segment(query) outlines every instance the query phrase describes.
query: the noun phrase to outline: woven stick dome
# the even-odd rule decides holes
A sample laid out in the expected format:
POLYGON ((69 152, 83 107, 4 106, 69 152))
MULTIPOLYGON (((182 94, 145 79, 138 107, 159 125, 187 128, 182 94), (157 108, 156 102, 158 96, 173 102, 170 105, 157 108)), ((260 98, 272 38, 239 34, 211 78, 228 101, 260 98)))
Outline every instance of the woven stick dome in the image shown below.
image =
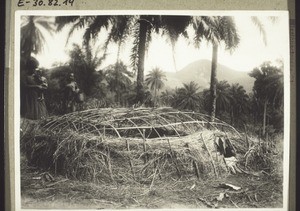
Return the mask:
POLYGON ((100 136, 105 136, 109 135, 118 137, 119 138, 161 138, 165 136, 172 137, 179 137, 192 134, 200 131, 204 129, 208 129, 234 132, 239 133, 230 125, 217 119, 213 122, 209 122, 210 116, 200 113, 179 111, 171 108, 161 108, 153 109, 145 108, 129 109, 121 108, 115 109, 111 108, 109 109, 95 109, 71 113, 58 117, 45 120, 40 127, 49 131, 58 133, 65 130, 70 129, 80 133, 91 133, 100 136))
POLYGON ((59 117, 55 116, 44 120, 37 125, 35 129, 21 139, 21 149, 32 164, 45 169, 49 169, 71 178, 89 181, 106 182, 110 180, 119 180, 120 174, 123 180, 133 179, 137 181, 152 180, 156 177, 154 172, 159 172, 160 176, 167 178, 174 174, 179 177, 195 175, 199 178, 217 176, 226 173, 226 168, 221 158, 215 159, 216 151, 214 144, 215 137, 221 134, 227 136, 234 141, 234 145, 239 147, 245 145, 239 133, 230 125, 217 119, 213 122, 209 121, 210 117, 204 114, 185 111, 180 111, 170 108, 158 108, 154 109, 144 108, 129 109, 123 108, 107 108, 105 109, 94 109, 70 113, 59 117))

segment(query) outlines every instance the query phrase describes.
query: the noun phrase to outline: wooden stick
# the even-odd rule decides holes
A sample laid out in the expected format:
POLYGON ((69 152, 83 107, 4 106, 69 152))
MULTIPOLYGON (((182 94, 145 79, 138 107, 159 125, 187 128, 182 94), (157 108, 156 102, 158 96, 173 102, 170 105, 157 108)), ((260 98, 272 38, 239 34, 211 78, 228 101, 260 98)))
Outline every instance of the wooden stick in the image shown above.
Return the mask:
MULTIPOLYGON (((158 168, 159 160, 158 161, 154 161, 154 167, 155 169, 158 168)), ((162 177, 159 169, 157 169, 157 173, 159 177, 159 179, 162 179, 162 177)))
POLYGON ((171 159, 175 166, 177 173, 178 177, 181 178, 181 173, 178 167, 178 164, 173 156, 173 151, 171 147, 171 145, 169 141, 169 139, 167 139, 169 146, 170 149, 170 153, 171 159))
POLYGON ((59 183, 64 182, 70 180, 68 179, 62 179, 62 180, 54 182, 54 183, 47 184, 46 186, 47 188, 50 187, 54 186, 59 183))
MULTIPOLYGON (((129 156, 129 163, 133 177, 134 181, 135 179, 135 173, 133 167, 132 161, 130 155, 129 156)), ((128 140, 124 140, 126 141, 127 150, 130 154, 130 148, 128 140)))
POLYGON ((196 198, 203 203, 208 207, 211 208, 215 208, 213 204, 210 202, 209 202, 203 198, 202 198, 198 197, 200 198, 196 198))
MULTIPOLYGON (((194 160, 193 159, 192 163, 195 173, 195 174, 198 180, 199 178, 200 180, 200 175, 198 165, 196 161, 194 160)), ((189 148, 188 143, 187 145, 188 150, 189 148)))
POLYGON ((239 206, 231 199, 230 198, 231 203, 237 208, 239 208, 239 206))
POLYGON ((154 183, 155 177, 158 170, 158 166, 160 165, 157 165, 155 169, 155 171, 152 179, 151 184, 149 189, 151 190, 154 183))
POLYGON ((215 175, 216 175, 216 178, 218 178, 218 175, 216 167, 214 161, 210 152, 203 138, 202 134, 200 134, 200 136, 205 147, 208 152, 209 156, 211 160, 211 162, 213 166, 215 175))
MULTIPOLYGON (((233 129, 234 128, 229 125, 224 124, 226 123, 216 123, 218 122, 211 123, 204 121, 200 121, 194 120, 196 121, 185 121, 173 123, 164 124, 163 126, 159 125, 155 125, 155 128, 164 128, 169 126, 173 126, 187 124, 197 124, 197 125, 201 124, 218 125, 225 127, 227 127, 231 129, 236 132, 238 132, 237 131, 233 129)), ((154 127, 152 126, 133 126, 129 127, 116 127, 116 129, 121 130, 139 129, 151 129, 154 127)), ((113 130, 113 128, 107 128, 107 130, 113 130)))
POLYGON ((193 161, 193 165, 195 173, 197 177, 197 179, 200 179, 200 175, 198 165, 195 161, 193 161))
POLYGON ((110 155, 110 150, 107 146, 107 154, 106 159, 107 167, 109 172, 110 178, 111 176, 112 181, 114 181, 113 176, 111 164, 110 155))
POLYGON ((57 159, 55 159, 55 164, 54 162, 55 168, 55 173, 54 171, 56 177, 57 175, 57 159))
POLYGON ((143 135, 142 139, 143 137, 143 150, 145 154, 144 160, 144 164, 148 163, 147 162, 146 147, 146 142, 145 133, 145 129, 142 130, 143 135))

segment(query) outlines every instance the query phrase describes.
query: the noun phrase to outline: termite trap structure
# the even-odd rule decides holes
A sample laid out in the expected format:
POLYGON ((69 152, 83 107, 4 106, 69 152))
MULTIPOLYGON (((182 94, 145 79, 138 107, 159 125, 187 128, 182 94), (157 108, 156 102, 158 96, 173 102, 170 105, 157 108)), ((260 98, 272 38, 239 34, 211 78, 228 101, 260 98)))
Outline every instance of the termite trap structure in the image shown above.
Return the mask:
POLYGON ((245 153, 247 147, 245 142, 235 128, 228 124, 217 119, 213 122, 209 121, 209 116, 199 113, 179 111, 171 108, 143 108, 129 109, 121 108, 95 109, 71 113, 58 117, 53 117, 43 120, 21 137, 21 150, 31 164, 48 171, 75 179, 99 183, 111 181, 117 182, 134 181, 152 184, 155 179, 171 178, 187 178, 195 177, 202 179, 227 175, 228 171, 222 156, 219 152, 215 141, 217 137, 227 137, 236 151, 237 155, 245 153))

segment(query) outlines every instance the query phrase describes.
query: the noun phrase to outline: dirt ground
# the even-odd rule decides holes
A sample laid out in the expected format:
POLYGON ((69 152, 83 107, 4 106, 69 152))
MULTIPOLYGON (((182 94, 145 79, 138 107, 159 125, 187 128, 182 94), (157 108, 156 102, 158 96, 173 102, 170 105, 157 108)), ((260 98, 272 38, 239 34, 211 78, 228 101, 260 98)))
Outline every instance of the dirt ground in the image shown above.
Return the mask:
POLYGON ((224 178, 213 178, 203 181, 196 178, 184 179, 170 178, 162 180, 158 179, 154 180, 153 184, 143 184, 132 181, 128 182, 120 183, 109 182, 105 184, 97 184, 84 182, 80 181, 70 180, 61 176, 55 176, 41 171, 33 167, 26 166, 22 161, 21 174, 21 188, 22 208, 46 208, 97 209, 117 209, 140 208, 278 208, 282 207, 282 181, 280 177, 272 175, 260 174, 260 176, 256 176, 245 174, 229 175, 224 178), (228 183, 240 187, 240 190, 228 189, 220 186, 221 183, 228 183))

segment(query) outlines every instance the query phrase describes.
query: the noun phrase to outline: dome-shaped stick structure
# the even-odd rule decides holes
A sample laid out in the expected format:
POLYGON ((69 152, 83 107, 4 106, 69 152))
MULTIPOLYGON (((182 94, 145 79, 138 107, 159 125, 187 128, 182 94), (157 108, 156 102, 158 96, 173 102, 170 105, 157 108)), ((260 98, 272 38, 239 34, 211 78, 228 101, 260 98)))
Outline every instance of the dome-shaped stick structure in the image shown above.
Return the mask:
POLYGON ((217 177, 227 172, 227 168, 219 154, 215 142, 216 138, 221 136, 229 138, 233 141, 233 146, 243 153, 246 144, 236 129, 230 125, 217 119, 213 122, 209 121, 209 116, 200 113, 185 111, 180 111, 170 108, 137 108, 133 109, 123 108, 107 108, 103 109, 94 109, 71 113, 62 116, 49 118, 41 121, 30 133, 23 136, 21 142, 21 149, 32 164, 72 178, 88 181, 103 182, 133 179, 140 182, 145 181, 153 183, 157 173, 161 179, 174 175, 190 177, 195 175, 202 179, 215 175, 217 177))
POLYGON ((49 131, 56 132, 63 131, 70 129, 80 133, 91 133, 102 136, 107 135, 111 135, 120 138, 125 138, 129 137, 134 138, 161 138, 165 136, 172 137, 179 137, 191 134, 206 129, 234 132, 238 134, 234 127, 224 122, 217 119, 213 122, 209 121, 209 116, 204 114, 185 111, 180 111, 170 108, 164 108, 150 109, 146 108, 130 109, 95 109, 72 113, 46 120, 42 123, 41 127, 49 131))

